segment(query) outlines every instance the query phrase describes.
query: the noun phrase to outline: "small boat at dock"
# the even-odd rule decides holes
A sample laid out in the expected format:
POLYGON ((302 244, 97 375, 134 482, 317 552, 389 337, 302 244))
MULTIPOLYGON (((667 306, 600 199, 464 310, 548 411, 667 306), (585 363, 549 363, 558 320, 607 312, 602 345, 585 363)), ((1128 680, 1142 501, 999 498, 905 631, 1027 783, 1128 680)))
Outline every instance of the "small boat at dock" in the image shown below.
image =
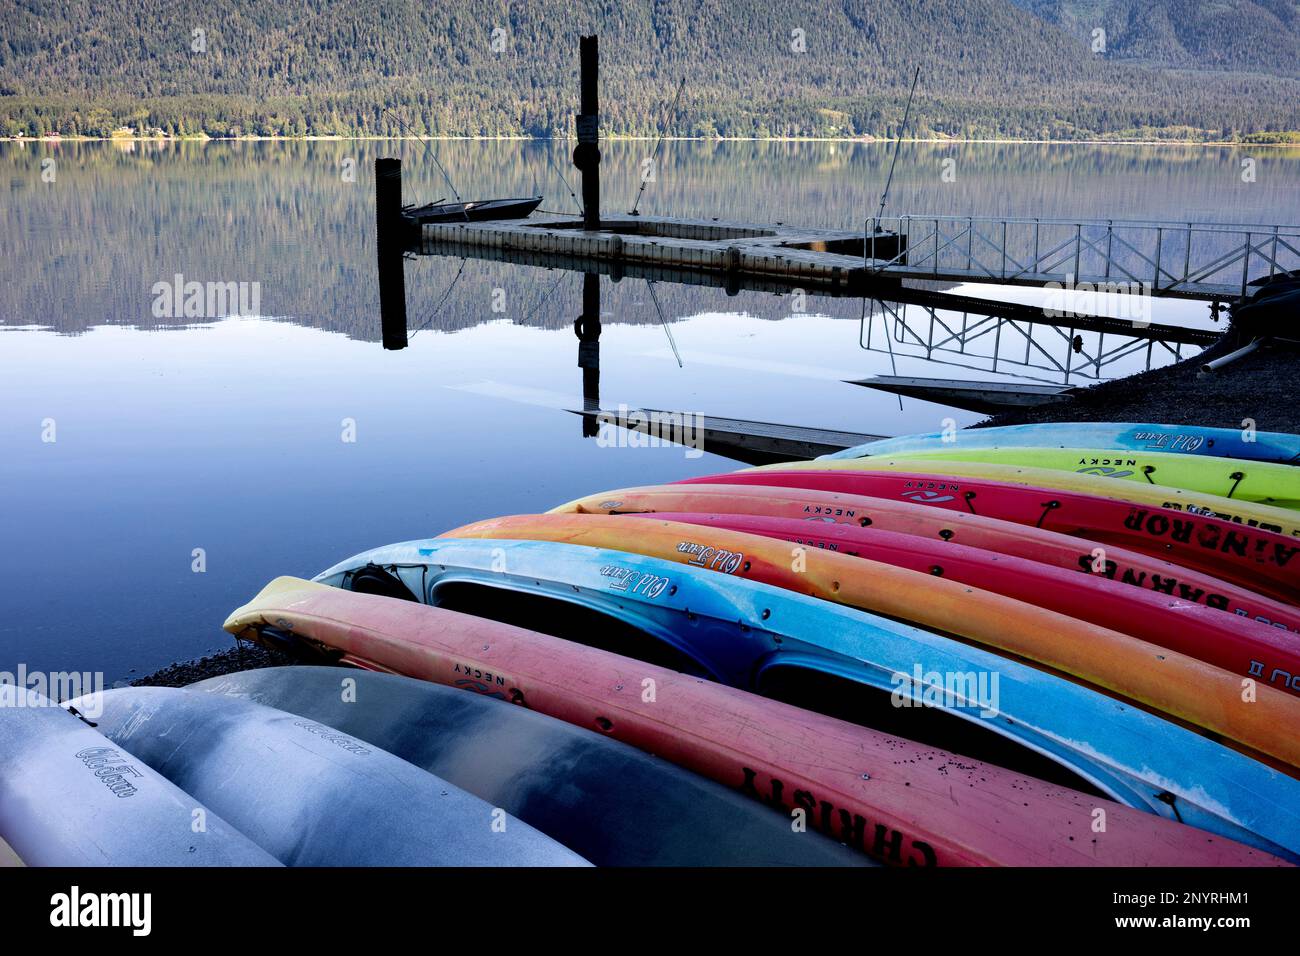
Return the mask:
POLYGON ((427 223, 480 222, 487 221, 519 219, 525 218, 539 206, 543 196, 445 203, 441 201, 403 209, 403 216, 410 221, 420 225, 427 223))

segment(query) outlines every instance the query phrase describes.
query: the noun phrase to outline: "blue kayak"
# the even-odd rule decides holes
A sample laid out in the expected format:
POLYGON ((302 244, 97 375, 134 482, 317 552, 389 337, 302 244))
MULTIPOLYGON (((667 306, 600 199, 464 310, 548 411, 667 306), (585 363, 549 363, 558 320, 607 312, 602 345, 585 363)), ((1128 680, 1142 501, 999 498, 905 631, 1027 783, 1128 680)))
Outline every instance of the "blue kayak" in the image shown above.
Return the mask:
POLYGON ((1083 448, 1102 450, 1144 451, 1199 455, 1277 463, 1300 464, 1300 436, 1277 432, 1257 431, 1250 435, 1243 430, 1184 425, 1080 422, 1076 423, 1045 423, 956 430, 944 441, 944 433, 936 432, 884 439, 860 445, 820 457, 831 459, 859 458, 931 450, 974 449, 998 447, 1083 448))
POLYGON ((342 562, 315 578, 324 584, 433 604, 527 627, 727 683, 1086 791, 1220 834, 1294 860, 1300 859, 1300 782, 1175 724, 1054 675, 911 626, 759 583, 639 555, 549 542, 489 540, 427 539, 375 549, 342 562))

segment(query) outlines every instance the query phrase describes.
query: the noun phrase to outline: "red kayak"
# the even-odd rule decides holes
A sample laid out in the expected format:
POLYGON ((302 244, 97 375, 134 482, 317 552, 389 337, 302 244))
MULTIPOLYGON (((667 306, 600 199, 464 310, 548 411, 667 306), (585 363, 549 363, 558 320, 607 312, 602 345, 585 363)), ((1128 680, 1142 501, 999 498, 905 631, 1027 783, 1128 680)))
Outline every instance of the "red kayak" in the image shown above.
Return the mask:
POLYGON ((581 500, 578 509, 588 513, 713 513, 797 519, 811 523, 866 527, 959 544, 1021 558, 1075 572, 1099 576, 1129 587, 1222 611, 1291 632, 1300 631, 1300 609, 1196 570, 1181 567, 1166 560, 1110 544, 1101 547, 1095 542, 1057 532, 973 514, 947 511, 906 502, 821 491, 748 484, 679 483, 618 490, 581 500))
POLYGON ((680 484, 710 483, 747 484, 810 489, 898 501, 903 500, 953 511, 982 515, 1107 543, 1166 558, 1183 566, 1197 569, 1293 605, 1300 600, 1300 543, 1284 535, 1219 518, 1146 506, 1086 494, 978 479, 936 477, 932 475, 857 471, 771 470, 732 473, 688 479, 680 484))
POLYGON ((807 547, 861 557, 955 581, 1052 610, 1161 646, 1245 676, 1282 672, 1300 674, 1300 643, 1290 634, 1255 621, 1236 619, 1206 606, 1127 587, 1098 575, 1085 575, 1020 558, 963 545, 856 525, 746 515, 660 512, 657 519, 721 528, 785 540, 807 547))
POLYGON ((253 639, 267 626, 340 651, 353 663, 502 697, 578 726, 595 729, 741 791, 890 865, 917 867, 979 865, 1063 866, 1213 866, 1278 865, 1281 861, 1262 852, 1161 817, 769 699, 594 648, 444 609, 281 577, 226 622, 227 630, 253 639), (1105 827, 1093 825, 1104 808, 1105 827))

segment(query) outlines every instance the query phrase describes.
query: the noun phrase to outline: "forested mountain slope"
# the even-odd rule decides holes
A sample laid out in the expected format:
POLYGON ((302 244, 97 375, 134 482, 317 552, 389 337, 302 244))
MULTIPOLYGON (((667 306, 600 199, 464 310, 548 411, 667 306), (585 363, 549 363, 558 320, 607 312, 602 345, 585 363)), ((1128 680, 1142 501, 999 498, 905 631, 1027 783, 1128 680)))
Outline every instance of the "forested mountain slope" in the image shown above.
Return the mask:
POLYGON ((1067 0, 1016 0, 1017 4, 1092 44, 1095 29, 1105 30, 1105 56, 1113 61, 1122 60, 1187 68, 1245 72, 1258 71, 1294 77, 1300 76, 1300 5, 1291 0, 1067 0))
POLYGON ((105 134, 123 123, 181 133, 315 134, 398 131, 382 107, 395 109, 421 131, 448 134, 548 134, 570 130, 576 99, 577 36, 595 30, 601 35, 603 111, 609 133, 648 133, 657 129, 680 76, 689 80, 680 112, 669 124, 676 133, 703 135, 880 135, 896 130, 913 65, 924 68, 917 112, 919 132, 963 136, 1073 137, 1141 133, 1170 136, 1300 129, 1300 84, 1294 64, 1267 72, 1246 50, 1237 58, 1255 72, 1202 73, 1192 82, 1178 72, 1129 65, 1093 53, 1074 20, 1044 0, 1028 0, 1038 17, 1005 0, 645 0, 632 2, 459 0, 214 0, 202 4, 155 0, 0 0, 0 133, 105 134))

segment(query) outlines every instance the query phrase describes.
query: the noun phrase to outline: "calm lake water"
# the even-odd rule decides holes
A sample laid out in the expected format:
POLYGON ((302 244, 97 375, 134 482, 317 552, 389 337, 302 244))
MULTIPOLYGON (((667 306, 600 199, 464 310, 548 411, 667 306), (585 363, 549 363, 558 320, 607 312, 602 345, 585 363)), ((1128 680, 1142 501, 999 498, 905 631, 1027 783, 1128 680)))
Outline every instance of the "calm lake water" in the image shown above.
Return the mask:
MULTIPOLYGON (((435 200, 450 193, 419 143, 0 144, 0 168, 9 185, 0 212, 0 608, 0 669, 103 671, 109 683, 230 645, 219 623, 279 573, 308 576, 365 547, 437 533, 479 517, 542 510, 587 492, 735 468, 730 460, 671 448, 603 447, 581 432, 582 377, 572 325, 581 308, 581 276, 496 263, 420 257, 405 263, 411 347, 397 353, 380 348, 371 167, 377 154, 404 158, 406 200, 435 200), (259 283, 259 318, 157 317, 154 285, 184 280, 259 283)), ((1009 346, 993 375, 988 339, 928 362, 902 328, 925 330, 929 314, 873 304, 866 334, 860 302, 809 297, 802 313, 790 297, 696 287, 603 279, 600 401, 889 435, 936 429, 946 416, 968 425, 979 415, 889 396, 840 381, 878 374, 1065 379, 1052 362, 1009 346)), ((906 145, 899 160, 890 212, 1300 223, 1300 151, 1128 146, 906 145), (1253 182, 1242 181, 1242 159, 1255 159, 1253 182)), ((854 228, 875 208, 888 166, 888 146, 835 143, 670 143, 640 205, 643 212, 854 228)), ((544 194, 546 210, 575 209, 554 167, 577 186, 565 143, 452 142, 435 147, 465 198, 544 194)), ((605 208, 627 211, 651 143, 608 143, 604 148, 605 208)), ((1132 372, 1146 363, 1146 350, 1101 368, 1073 365, 1072 384, 1132 372)), ((1204 305, 1156 303, 1155 321, 1210 327, 1204 305)), ((1067 361, 1067 338, 1043 328, 1033 336, 1054 361, 1067 361)), ((1175 351, 1156 346, 1153 362, 1173 361, 1175 351)))

